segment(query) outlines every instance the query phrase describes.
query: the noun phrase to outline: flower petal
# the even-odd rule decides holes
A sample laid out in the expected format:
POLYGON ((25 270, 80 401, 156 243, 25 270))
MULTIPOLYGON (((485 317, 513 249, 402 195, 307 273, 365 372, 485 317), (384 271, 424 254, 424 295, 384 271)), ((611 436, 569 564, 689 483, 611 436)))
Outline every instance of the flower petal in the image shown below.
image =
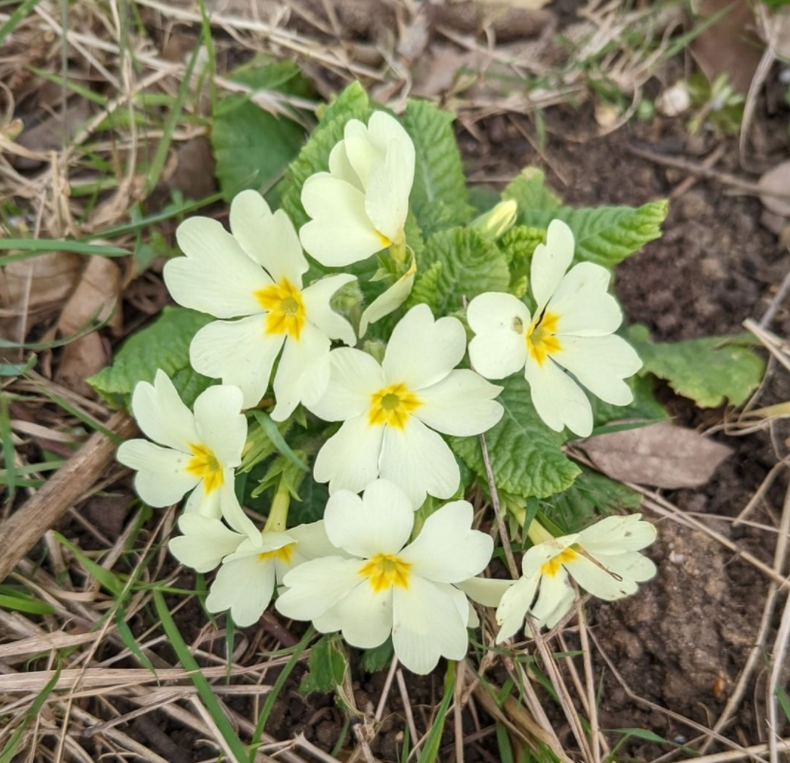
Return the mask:
POLYGON ((569 611, 575 599, 575 593, 571 585, 567 574, 564 568, 560 568, 556 575, 545 575, 541 576, 539 596, 531 612, 537 626, 551 628, 569 611))
POLYGON ((223 483, 219 491, 221 514, 229 525, 237 532, 244 535, 253 541, 255 545, 260 545, 260 533, 250 518, 244 512, 235 493, 235 476, 233 470, 228 468, 225 473, 223 483))
POLYGON ((565 568, 581 588, 596 597, 606 601, 613 601, 635 593, 638 589, 637 582, 630 578, 620 576, 581 555, 577 554, 573 560, 564 563, 565 568))
POLYGON ((414 413, 417 418, 430 427, 442 433, 455 436, 469 436, 481 434, 492 428, 502 417, 504 408, 494 399, 503 389, 486 381, 475 372, 467 369, 452 370, 445 379, 427 388, 420 390, 419 397, 422 404, 414 413))
POLYGON ((526 362, 527 350, 525 335, 532 319, 526 305, 511 294, 491 292, 479 295, 472 300, 467 310, 467 318, 470 327, 476 335, 469 344, 470 359, 474 369, 485 377, 492 379, 502 379, 520 370, 526 362))
POLYGON ((180 563, 192 568, 199 572, 207 572, 218 566, 224 557, 235 552, 246 536, 229 530, 221 521, 194 514, 184 514, 179 519, 178 526, 183 535, 170 539, 168 546, 170 551, 180 563))
POLYGON ((580 536, 576 533, 558 537, 536 544, 526 551, 522 559, 522 573, 524 577, 531 577, 539 573, 543 565, 577 542, 580 536))
POLYGON ((361 561, 345 559, 338 556, 331 556, 305 562, 287 573, 283 582, 287 589, 277 598, 276 609, 286 617, 297 620, 309 621, 321 616, 363 581, 358 573, 361 561))
MULTIPOLYGON (((222 495, 222 489, 218 490, 214 490, 209 493, 206 492, 206 485, 205 481, 201 479, 198 485, 189 495, 184 505, 183 514, 192 514, 210 519, 220 520, 223 515, 221 503, 222 495)), ((229 469, 232 481, 233 470, 229 469)))
POLYGON ((364 192, 364 187, 350 163, 345 146, 345 140, 340 140, 331 151, 329 157, 329 171, 331 175, 350 184, 362 192, 364 192))
POLYGON ((299 234, 303 248, 322 264, 328 267, 341 267, 366 259, 387 246, 365 212, 365 195, 352 185, 327 173, 318 173, 308 178, 303 187, 301 197, 304 208, 312 219, 300 229, 299 234))
POLYGON ((275 583, 275 566, 273 557, 261 561, 257 555, 252 554, 224 562, 218 572, 206 600, 206 608, 209 612, 216 613, 229 609, 235 625, 245 627, 255 624, 260 618, 272 599, 275 583))
POLYGON ((179 501, 186 493, 198 484, 199 478, 188 473, 185 468, 191 456, 168 448, 164 448, 142 439, 134 439, 122 443, 117 452, 117 461, 137 471, 134 482, 136 491, 145 503, 154 507, 162 507, 169 506, 179 501))
POLYGON ((208 324, 197 332, 190 346, 190 362, 195 370, 208 376, 222 379, 223 383, 239 387, 242 391, 245 408, 257 405, 267 389, 273 365, 284 343, 284 334, 267 335, 264 331, 264 317, 253 316, 235 321, 219 321, 208 324))
POLYGON ((528 354, 525 369, 525 376, 530 385, 532 402, 538 414, 548 427, 559 432, 566 426, 573 432, 582 437, 586 437, 592 432, 593 424, 592 409, 588 399, 578 384, 565 373, 551 358, 547 358, 541 366, 528 354))
POLYGON ((297 551, 305 560, 309 560, 334 555, 342 555, 341 551, 332 544, 327 535, 324 519, 315 522, 299 525, 288 530, 288 535, 292 536, 297 544, 297 551))
POLYGON ((472 529, 473 513, 472 505, 466 501, 456 501, 447 504, 429 516, 417 538, 401 552, 400 557, 413 565, 411 573, 439 583, 460 583, 478 574, 489 564, 493 551, 493 541, 490 535, 472 529))
POLYGON ((596 557, 608 570, 616 575, 641 583, 651 580, 657 573, 656 565, 651 559, 637 552, 626 552, 618 555, 602 555, 596 557))
POLYGON ((641 360, 634 349, 621 337, 614 335, 595 337, 561 337, 562 349, 551 356, 557 363, 573 373, 577 380, 599 398, 614 405, 627 405, 634 400, 631 388, 622 380, 635 374, 642 366, 641 360))
POLYGON ((467 595, 471 600, 484 606, 494 608, 498 607, 506 591, 510 590, 514 586, 517 581, 511 580, 477 577, 473 577, 459 583, 455 583, 454 586, 467 595))
POLYGON ((357 416, 346 421, 337 433, 323 445, 316 458, 314 468, 314 477, 317 482, 329 482, 330 495, 339 490, 347 490, 357 493, 379 476, 379 462, 382 449, 383 427, 369 425, 365 416, 357 416))
POLYGON ((371 648, 381 645, 390 635, 393 625, 393 597, 391 589, 379 592, 374 591, 373 587, 364 582, 352 590, 333 607, 332 616, 339 623, 344 640, 352 646, 359 648, 371 648))
POLYGON ((331 299, 336 292, 345 285, 357 279, 354 275, 347 274, 340 274, 326 277, 311 284, 302 291, 308 321, 314 325, 331 339, 343 341, 347 345, 352 346, 356 344, 356 339, 353 328, 349 322, 341 315, 333 310, 331 306, 331 299))
POLYGON ((641 520, 641 513, 625 516, 609 516, 582 531, 579 535, 579 544, 587 551, 592 554, 613 554, 631 551, 638 551, 653 543, 657 535, 656 527, 652 523, 641 520))
POLYGON ((247 424, 245 416, 241 413, 243 398, 242 392, 238 387, 226 385, 218 385, 207 388, 196 400, 194 404, 196 428, 201 442, 209 448, 224 467, 235 467, 241 463, 241 454, 247 438, 247 424))
POLYGON ((326 335, 313 326, 308 324, 303 328, 298 340, 292 337, 287 338, 273 384, 274 392, 277 403, 271 415, 275 421, 284 421, 291 415, 298 404, 306 400, 316 401, 325 393, 330 377, 330 341, 326 335))
POLYGON ((188 453, 191 443, 199 442, 193 414, 181 399, 172 382, 165 372, 160 369, 156 373, 154 383, 140 382, 135 386, 132 397, 132 412, 142 432, 157 443, 188 453))
POLYGON ((504 592, 496 611, 496 621, 500 628, 496 638, 496 643, 499 644, 515 635, 523 626, 526 614, 530 609, 533 603, 538 584, 540 580, 540 575, 536 574, 529 577, 523 577, 516 581, 511 588, 504 592))
POLYGON ((272 214, 265 200, 256 190, 241 191, 232 201, 230 212, 230 225, 234 236, 248 256, 266 269, 274 281, 279 282, 282 278, 286 278, 297 287, 301 287, 303 274, 308 270, 309 266, 305 258, 294 226, 287 214, 282 210, 277 210, 272 214))
POLYGON ((402 429, 385 426, 380 461, 380 476, 401 486, 409 496, 415 511, 425 501, 426 493, 441 499, 451 498, 460 486, 460 470, 452 452, 441 436, 424 425, 413 415, 402 429))
POLYGON ((414 513, 407 495, 396 485, 385 480, 376 480, 367 485, 361 498, 346 490, 338 491, 331 496, 326 506, 325 519, 327 536, 335 547, 360 558, 369 558, 379 554, 398 554, 408 541, 414 522, 414 513))
POLYGON ((546 244, 539 244, 534 251, 531 266, 531 277, 530 282, 533 295, 537 304, 536 313, 540 313, 559 286, 565 273, 572 263, 575 245, 573 233, 566 223, 556 219, 551 221, 548 227, 546 244))
POLYGON ((604 336, 614 333, 622 323, 623 317, 622 312, 615 298, 607 292, 611 274, 605 267, 585 262, 576 265, 566 274, 546 307, 547 312, 559 316, 556 333, 560 335, 568 335, 589 337, 594 336, 604 336))
POLYGON ((408 270, 393 284, 387 290, 381 294, 364 310, 360 319, 360 326, 359 330, 360 340, 366 333, 369 325, 392 313, 406 301, 412 290, 417 270, 416 263, 416 258, 412 257, 412 261, 408 270))
POLYGON ((177 230, 176 235, 179 245, 187 256, 171 259, 166 263, 163 274, 166 285, 176 302, 184 306, 222 318, 230 318, 261 313, 261 307, 255 295, 256 291, 271 284, 271 280, 258 264, 247 256, 232 235, 226 231, 218 221, 202 217, 192 217, 181 224, 177 230))
POLYGON ((435 384, 443 379, 459 364, 466 352, 466 334, 460 321, 451 317, 445 317, 435 320, 429 307, 423 303, 410 309, 395 327, 388 343, 382 365, 388 383, 403 383, 413 392, 435 384))
POLYGON ((323 396, 316 402, 307 404, 310 410, 320 418, 326 421, 340 421, 366 414, 370 407, 372 394, 386 385, 383 371, 374 358, 362 351, 349 348, 341 348, 330 352, 330 379, 323 396))
POLYGON ((393 588, 393 628, 392 637, 395 654, 403 665, 414 673, 421 675, 429 674, 436 666, 441 657, 460 661, 465 657, 468 646, 466 619, 461 617, 460 611, 468 606, 463 593, 449 585, 436 583, 411 575, 408 588, 393 588))
POLYGON ((415 151, 410 139, 406 135, 408 143, 393 143, 388 146, 384 159, 374 162, 370 169, 367 180, 365 198, 365 210, 376 229, 391 241, 399 243, 404 240, 403 233, 409 207, 409 197, 414 177, 415 151))

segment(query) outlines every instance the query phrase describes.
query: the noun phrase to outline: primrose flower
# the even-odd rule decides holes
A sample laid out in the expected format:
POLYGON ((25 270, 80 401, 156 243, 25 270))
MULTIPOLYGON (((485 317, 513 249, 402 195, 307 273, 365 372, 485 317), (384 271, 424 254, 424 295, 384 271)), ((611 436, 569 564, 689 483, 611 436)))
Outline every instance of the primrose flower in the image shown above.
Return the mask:
POLYGON ((278 421, 286 420, 299 403, 320 395, 328 377, 328 356, 333 338, 353 346, 356 340, 352 326, 329 307, 332 294, 355 277, 342 274, 328 277, 303 288, 303 275, 309 269, 290 218, 281 209, 272 214, 264 198, 254 191, 243 191, 233 199, 230 212, 231 236, 218 221, 203 217, 192 217, 179 226, 176 239, 186 256, 169 260, 163 272, 168 289, 179 304, 224 319, 209 324, 197 332, 190 347, 191 365, 202 374, 237 385, 244 393, 244 407, 256 406, 268 387, 274 363, 281 356, 273 386, 277 403, 271 417, 278 421))
POLYGON ((182 401, 171 380, 162 370, 158 370, 153 384, 139 381, 132 395, 132 412, 140 428, 154 443, 140 438, 122 443, 116 456, 119 462, 137 471, 135 478, 135 489, 144 502, 156 508, 174 504, 191 491, 185 509, 188 515, 193 513, 217 520, 223 515, 238 532, 248 532, 252 524, 241 509, 234 491, 235 469, 241 462, 241 454, 247 437, 247 422, 241 411, 243 394, 234 386, 211 386, 195 400, 194 415, 182 401))
POLYGON ((352 558, 333 556, 306 562, 284 576, 285 589, 275 605, 284 616, 299 620, 311 620, 318 631, 325 633, 339 631, 350 645, 368 649, 382 644, 391 635, 396 656, 411 671, 422 675, 431 671, 442 656, 456 660, 464 658, 468 648, 467 625, 470 607, 465 595, 452 585, 479 573, 488 563, 494 550, 491 536, 472 529, 473 508, 466 500, 449 503, 428 517, 418 537, 409 544, 415 518, 408 496, 396 485, 381 479, 368 485, 362 498, 346 490, 331 495, 324 514, 328 540, 352 558))
POLYGON ((415 152, 412 140, 396 119, 378 110, 370 117, 367 126, 358 120, 350 120, 345 127, 344 138, 332 149, 329 159, 329 172, 319 172, 308 178, 304 184, 301 196, 302 203, 311 220, 300 229, 300 238, 305 250, 324 266, 343 266, 366 259, 377 252, 394 245, 400 248, 406 244, 404 228, 408 212, 408 202, 414 178, 415 152))
POLYGON ((471 370, 455 369, 465 354, 466 334, 458 319, 446 317, 435 320, 427 305, 418 305, 410 310, 394 329, 381 365, 367 353, 358 350, 342 348, 331 353, 330 380, 322 399, 308 408, 325 421, 344 421, 342 428, 323 445, 315 460, 314 475, 317 482, 329 482, 330 494, 342 489, 358 492, 378 476, 395 482, 406 491, 415 509, 421 505, 428 494, 443 499, 452 497, 461 483, 459 467, 449 447, 437 432, 459 436, 470 436, 485 432, 497 423, 503 414, 502 406, 494 400, 502 388, 491 384, 471 370))
POLYGON ((622 313, 615 299, 607 292, 610 276, 608 269, 588 262, 577 264, 566 273, 573 259, 574 247, 573 233, 563 221, 553 220, 548 227, 546 244, 540 244, 535 250, 531 265, 531 288, 537 306, 533 317, 525 305, 513 295, 502 293, 486 293, 472 299, 467 312, 468 325, 476 335, 470 342, 469 351, 473 367, 487 379, 502 379, 523 368, 531 389, 532 401, 542 420, 553 430, 561 431, 565 425, 578 436, 589 436, 593 427, 592 407, 581 386, 612 405, 626 405, 633 401, 632 391, 624 380, 640 370, 641 361, 631 346, 614 333, 622 322, 622 313))
POLYGON ((183 534, 169 541, 170 552, 182 563, 202 573, 220 567, 206 600, 207 611, 214 613, 230 610, 234 623, 242 627, 254 624, 261 616, 271 601, 276 583, 281 583, 287 572, 309 559, 337 552, 326 537, 323 521, 301 525, 286 531, 269 530, 257 531, 251 536, 230 531, 221 521, 192 515, 183 515, 179 521, 179 528, 183 534))
POLYGON ((574 591, 570 584, 569 575, 587 592, 600 599, 611 601, 636 593, 639 583, 650 580, 656 573, 656 567, 651 560, 638 552, 652 543, 656 537, 655 527, 636 514, 627 516, 610 516, 579 533, 554 538, 533 521, 539 533, 530 528, 530 538, 544 538, 525 553, 522 560, 522 577, 503 594, 496 613, 497 622, 500 626, 497 644, 511 637, 520 629, 529 611, 537 627, 553 627, 570 609, 574 600, 574 591))

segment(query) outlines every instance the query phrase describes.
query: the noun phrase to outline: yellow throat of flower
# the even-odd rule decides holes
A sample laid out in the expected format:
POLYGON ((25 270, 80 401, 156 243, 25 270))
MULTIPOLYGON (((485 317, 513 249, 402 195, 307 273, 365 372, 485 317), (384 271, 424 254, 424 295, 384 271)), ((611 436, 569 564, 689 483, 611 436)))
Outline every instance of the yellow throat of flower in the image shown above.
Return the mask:
POLYGON ((423 402, 402 383, 389 385, 372 394, 368 417, 368 421, 371 426, 378 425, 385 425, 402 429, 410 416, 423 402))
POLYGON ((296 544, 294 543, 290 543, 275 550, 259 553, 257 556, 258 561, 263 562, 273 559, 274 560, 283 562, 289 564, 291 561, 296 544))
POLYGON ((542 366, 548 356, 561 350, 562 346, 558 338, 555 334, 557 330, 560 316, 549 312, 545 312, 536 318, 528 328, 525 337, 528 351, 533 359, 542 366))
POLYGON ((388 589, 393 586, 408 588, 411 565, 395 555, 385 554, 377 554, 372 557, 358 570, 358 574, 368 579, 373 591, 378 593, 388 589))
POLYGON ((186 471, 202 480, 206 496, 221 487, 224 482, 223 470, 218 460, 212 451, 205 445, 196 443, 188 445, 192 456, 186 466, 186 471))
POLYGON ((306 311, 301 291, 284 276, 277 284, 273 284, 255 292, 255 297, 263 309, 267 310, 265 334, 285 334, 298 341, 306 322, 306 311))
POLYGON ((571 548, 568 548, 542 565, 539 572, 543 575, 546 575, 550 577, 555 577, 558 573, 564 563, 570 562, 578 557, 578 553, 571 548))

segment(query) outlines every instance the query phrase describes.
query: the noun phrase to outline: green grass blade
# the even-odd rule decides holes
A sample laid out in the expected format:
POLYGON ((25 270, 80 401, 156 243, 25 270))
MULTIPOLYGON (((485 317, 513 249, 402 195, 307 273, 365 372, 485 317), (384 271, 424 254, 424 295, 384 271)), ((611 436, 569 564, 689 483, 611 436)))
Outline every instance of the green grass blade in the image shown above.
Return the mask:
POLYGON ((198 692, 200 698, 213 719, 235 759, 237 763, 248 763, 249 759, 244 746, 236 734, 207 680, 200 671, 199 666, 183 639, 175 623, 165 602, 163 594, 156 589, 153 593, 155 607, 164 629, 165 633, 181 664, 185 669, 192 672, 190 677, 198 692))
POLYGON ((315 633, 314 627, 310 626, 305 635, 295 647, 291 657, 284 667, 266 699, 254 731, 252 743, 252 754, 249 759, 254 763, 256 752, 267 721, 279 693, 293 669, 298 663, 300 656, 315 633))
POLYGON ((0 392, 0 444, 2 444, 3 457, 5 465, 5 482, 7 489, 7 499, 12 500, 15 491, 16 485, 17 468, 15 464, 15 453, 10 422, 8 398, 4 393, 0 392))
POLYGON ((45 602, 31 598, 0 594, 0 608, 28 613, 38 615, 53 614, 55 611, 51 605, 45 602))
POLYGON ((146 196, 152 192, 157 183, 165 165, 173 134, 178 124, 189 91, 193 70, 201 48, 196 46, 187 64, 184 76, 180 84, 175 102, 169 113, 165 123, 162 137, 158 143, 155 154, 151 163, 145 189, 146 196))
POLYGON ((452 700, 455 680, 455 662, 448 661, 443 699, 439 707, 433 724, 419 758, 418 763, 435 763, 439 752, 442 734, 447 713, 452 700))
POLYGON ((7 255, 0 258, 0 266, 4 266, 10 262, 27 259, 48 252, 67 252, 93 256, 117 257, 128 256, 132 254, 127 250, 116 246, 95 244, 82 241, 46 239, 19 238, 0 239, 0 251, 11 250, 20 250, 20 254, 7 255))
POLYGON ((12 33, 19 23, 27 17, 38 4, 42 0, 24 0, 14 12, 9 17, 0 29, 0 45, 6 37, 12 33))
POLYGON ((103 587, 115 596, 120 596, 125 587, 124 581, 114 573, 106 569, 91 559, 76 545, 57 532, 53 531, 55 537, 59 543, 71 551, 77 558, 80 563, 90 575, 94 577, 103 587))

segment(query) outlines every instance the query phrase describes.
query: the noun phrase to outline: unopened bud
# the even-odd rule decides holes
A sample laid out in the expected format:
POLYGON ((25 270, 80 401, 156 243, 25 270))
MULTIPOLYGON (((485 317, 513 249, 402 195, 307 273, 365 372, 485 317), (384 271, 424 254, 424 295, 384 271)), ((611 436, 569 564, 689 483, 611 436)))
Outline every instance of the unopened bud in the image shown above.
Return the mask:
POLYGON ((471 228, 475 230, 483 236, 491 240, 496 240, 514 225, 518 210, 517 202, 513 200, 507 200, 499 203, 490 210, 476 218, 471 224, 471 228))

